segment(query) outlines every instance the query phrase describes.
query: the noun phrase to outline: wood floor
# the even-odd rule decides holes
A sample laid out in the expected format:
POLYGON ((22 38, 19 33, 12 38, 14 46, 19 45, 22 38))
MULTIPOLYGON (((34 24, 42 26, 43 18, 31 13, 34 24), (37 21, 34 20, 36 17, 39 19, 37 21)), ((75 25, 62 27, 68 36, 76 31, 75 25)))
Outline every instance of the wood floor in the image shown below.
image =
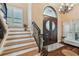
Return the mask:
POLYGON ((70 50, 74 52, 78 55, 79 55, 79 47, 75 47, 67 44, 62 43, 64 44, 64 47, 58 49, 50 52, 49 51, 48 56, 65 56, 61 51, 64 49, 70 50))

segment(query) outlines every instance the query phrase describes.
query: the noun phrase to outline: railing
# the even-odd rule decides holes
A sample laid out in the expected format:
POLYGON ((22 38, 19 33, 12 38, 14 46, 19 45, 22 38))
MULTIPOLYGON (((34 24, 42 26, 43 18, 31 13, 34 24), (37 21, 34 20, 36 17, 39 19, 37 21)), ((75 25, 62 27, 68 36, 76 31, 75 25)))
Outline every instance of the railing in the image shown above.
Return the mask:
POLYGON ((32 22, 33 28, 33 35, 39 48, 39 53, 42 49, 43 45, 43 35, 41 34, 41 30, 40 29, 34 21, 32 22))
POLYGON ((6 8, 7 8, 5 3, 1 3, 0 6, 0 31, 1 29, 0 34, 0 41, 1 39, 0 46, 0 55, 2 53, 4 44, 8 34, 7 32, 8 32, 7 28, 8 29, 7 23, 6 25, 7 13, 6 15, 7 11, 6 8), (5 11, 4 12, 4 10, 5 10, 5 11))
MULTIPOLYGON (((47 56, 48 55, 47 46, 42 45, 44 44, 43 35, 42 33, 41 35, 41 30, 40 29, 35 22, 32 22, 33 26, 33 35, 39 48, 40 55, 43 56, 47 56)), ((47 41, 44 42, 47 44, 47 41)))

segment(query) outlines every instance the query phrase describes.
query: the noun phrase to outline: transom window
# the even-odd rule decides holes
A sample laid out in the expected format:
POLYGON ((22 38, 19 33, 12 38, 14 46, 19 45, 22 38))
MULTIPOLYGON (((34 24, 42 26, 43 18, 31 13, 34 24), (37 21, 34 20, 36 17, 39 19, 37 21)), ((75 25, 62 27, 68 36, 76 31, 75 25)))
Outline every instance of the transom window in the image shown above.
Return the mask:
POLYGON ((53 8, 49 6, 45 7, 44 10, 43 15, 45 15, 57 18, 57 16, 55 10, 53 10, 53 8))

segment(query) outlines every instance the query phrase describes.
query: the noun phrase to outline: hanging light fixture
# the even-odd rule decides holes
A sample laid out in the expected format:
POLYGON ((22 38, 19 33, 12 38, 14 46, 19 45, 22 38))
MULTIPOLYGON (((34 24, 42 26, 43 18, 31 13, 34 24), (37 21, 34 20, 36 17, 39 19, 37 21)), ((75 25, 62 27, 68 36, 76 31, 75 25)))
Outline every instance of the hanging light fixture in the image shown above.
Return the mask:
POLYGON ((73 9, 74 5, 75 4, 69 3, 62 3, 59 9, 59 12, 64 14, 67 13, 73 9))

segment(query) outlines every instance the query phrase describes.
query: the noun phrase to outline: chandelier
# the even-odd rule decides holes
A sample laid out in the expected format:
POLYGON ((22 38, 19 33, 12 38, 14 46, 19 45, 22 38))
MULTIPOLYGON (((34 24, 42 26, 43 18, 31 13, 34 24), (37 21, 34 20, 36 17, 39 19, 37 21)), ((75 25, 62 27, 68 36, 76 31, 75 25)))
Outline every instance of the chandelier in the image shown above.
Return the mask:
POLYGON ((59 12, 64 14, 67 13, 73 9, 74 5, 75 4, 69 3, 62 3, 59 9, 59 12))

